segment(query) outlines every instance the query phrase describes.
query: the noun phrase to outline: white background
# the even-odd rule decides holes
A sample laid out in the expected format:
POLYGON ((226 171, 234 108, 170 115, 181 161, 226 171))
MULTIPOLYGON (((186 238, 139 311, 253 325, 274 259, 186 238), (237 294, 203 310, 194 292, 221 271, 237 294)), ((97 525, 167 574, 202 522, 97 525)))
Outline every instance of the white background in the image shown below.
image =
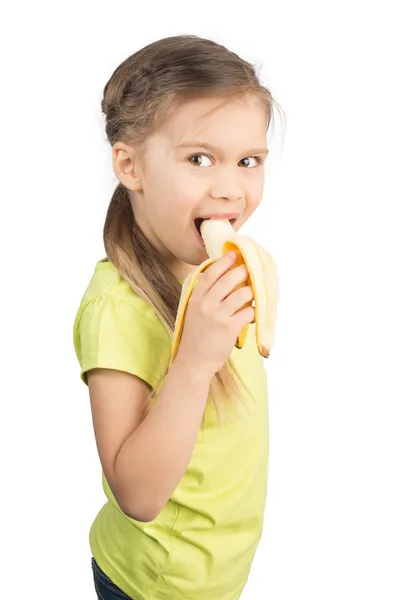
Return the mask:
POLYGON ((100 109, 103 87, 119 63, 146 44, 166 36, 189 33, 212 38, 257 65, 262 80, 284 111, 271 132, 264 199, 256 214, 241 230, 262 242, 275 259, 281 284, 275 346, 265 364, 269 383, 270 435, 269 479, 264 531, 242 599, 247 600, 400 599, 400 467, 400 379, 399 202, 400 198, 399 37, 394 2, 282 0, 271 2, 161 2, 157 9, 153 2, 21 2, 1 8, 1 177, 2 315, 1 436, 1 598, 94 599, 88 534, 91 523, 105 501, 91 418, 88 390, 81 380, 71 339, 74 316, 96 261, 103 257, 102 229, 108 204, 116 184, 100 109))

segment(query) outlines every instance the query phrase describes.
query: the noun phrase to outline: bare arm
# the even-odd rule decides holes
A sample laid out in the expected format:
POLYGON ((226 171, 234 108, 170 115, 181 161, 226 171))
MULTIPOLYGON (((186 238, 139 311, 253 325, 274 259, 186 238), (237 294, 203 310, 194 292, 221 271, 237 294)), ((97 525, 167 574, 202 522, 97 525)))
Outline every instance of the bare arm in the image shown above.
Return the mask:
POLYGON ((209 392, 210 377, 204 375, 179 357, 179 352, 165 379, 156 402, 139 426, 131 433, 122 446, 116 458, 114 470, 114 475, 120 489, 124 491, 124 497, 129 499, 127 503, 127 514, 137 520, 152 521, 162 509, 179 483, 189 463, 198 433, 209 392))

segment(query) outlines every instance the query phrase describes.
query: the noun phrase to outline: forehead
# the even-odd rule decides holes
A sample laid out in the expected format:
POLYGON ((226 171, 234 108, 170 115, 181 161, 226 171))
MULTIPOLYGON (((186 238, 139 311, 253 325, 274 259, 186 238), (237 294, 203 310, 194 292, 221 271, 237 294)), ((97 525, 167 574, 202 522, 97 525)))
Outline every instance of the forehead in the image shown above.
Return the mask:
POLYGON ((265 109, 260 100, 254 97, 248 97, 227 102, 225 98, 199 99, 184 103, 170 118, 163 129, 163 133, 171 148, 196 138, 219 146, 242 145, 246 147, 265 143, 267 117, 265 109))

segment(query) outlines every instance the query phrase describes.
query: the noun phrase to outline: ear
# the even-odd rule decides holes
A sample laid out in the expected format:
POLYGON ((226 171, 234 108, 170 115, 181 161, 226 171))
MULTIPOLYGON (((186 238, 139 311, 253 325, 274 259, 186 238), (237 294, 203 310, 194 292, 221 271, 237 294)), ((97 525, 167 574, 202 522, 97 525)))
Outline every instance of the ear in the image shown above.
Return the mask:
POLYGON ((114 144, 112 148, 113 167, 115 175, 124 186, 130 190, 135 191, 142 190, 141 173, 138 156, 134 148, 123 142, 118 141, 114 144))

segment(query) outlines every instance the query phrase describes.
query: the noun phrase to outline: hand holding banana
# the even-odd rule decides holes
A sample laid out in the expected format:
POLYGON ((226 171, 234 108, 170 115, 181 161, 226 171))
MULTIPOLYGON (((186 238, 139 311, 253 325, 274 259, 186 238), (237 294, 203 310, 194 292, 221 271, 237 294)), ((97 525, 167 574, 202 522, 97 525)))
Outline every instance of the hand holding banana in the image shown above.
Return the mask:
POLYGON ((277 303, 279 293, 276 267, 269 253, 249 236, 237 234, 228 219, 208 219, 201 222, 200 231, 209 257, 184 279, 175 325, 170 360, 171 365, 181 344, 187 342, 187 352, 192 351, 201 364, 196 341, 201 337, 207 345, 207 353, 202 358, 209 361, 216 345, 221 347, 220 357, 213 368, 221 368, 231 353, 232 347, 232 334, 235 347, 241 349, 244 345, 249 324, 254 322, 258 351, 263 357, 267 358, 273 345, 277 303), (236 262, 229 261, 226 254, 232 251, 236 252, 236 262), (187 312, 191 319, 185 319, 187 312), (254 309, 251 307, 254 299, 254 309))

